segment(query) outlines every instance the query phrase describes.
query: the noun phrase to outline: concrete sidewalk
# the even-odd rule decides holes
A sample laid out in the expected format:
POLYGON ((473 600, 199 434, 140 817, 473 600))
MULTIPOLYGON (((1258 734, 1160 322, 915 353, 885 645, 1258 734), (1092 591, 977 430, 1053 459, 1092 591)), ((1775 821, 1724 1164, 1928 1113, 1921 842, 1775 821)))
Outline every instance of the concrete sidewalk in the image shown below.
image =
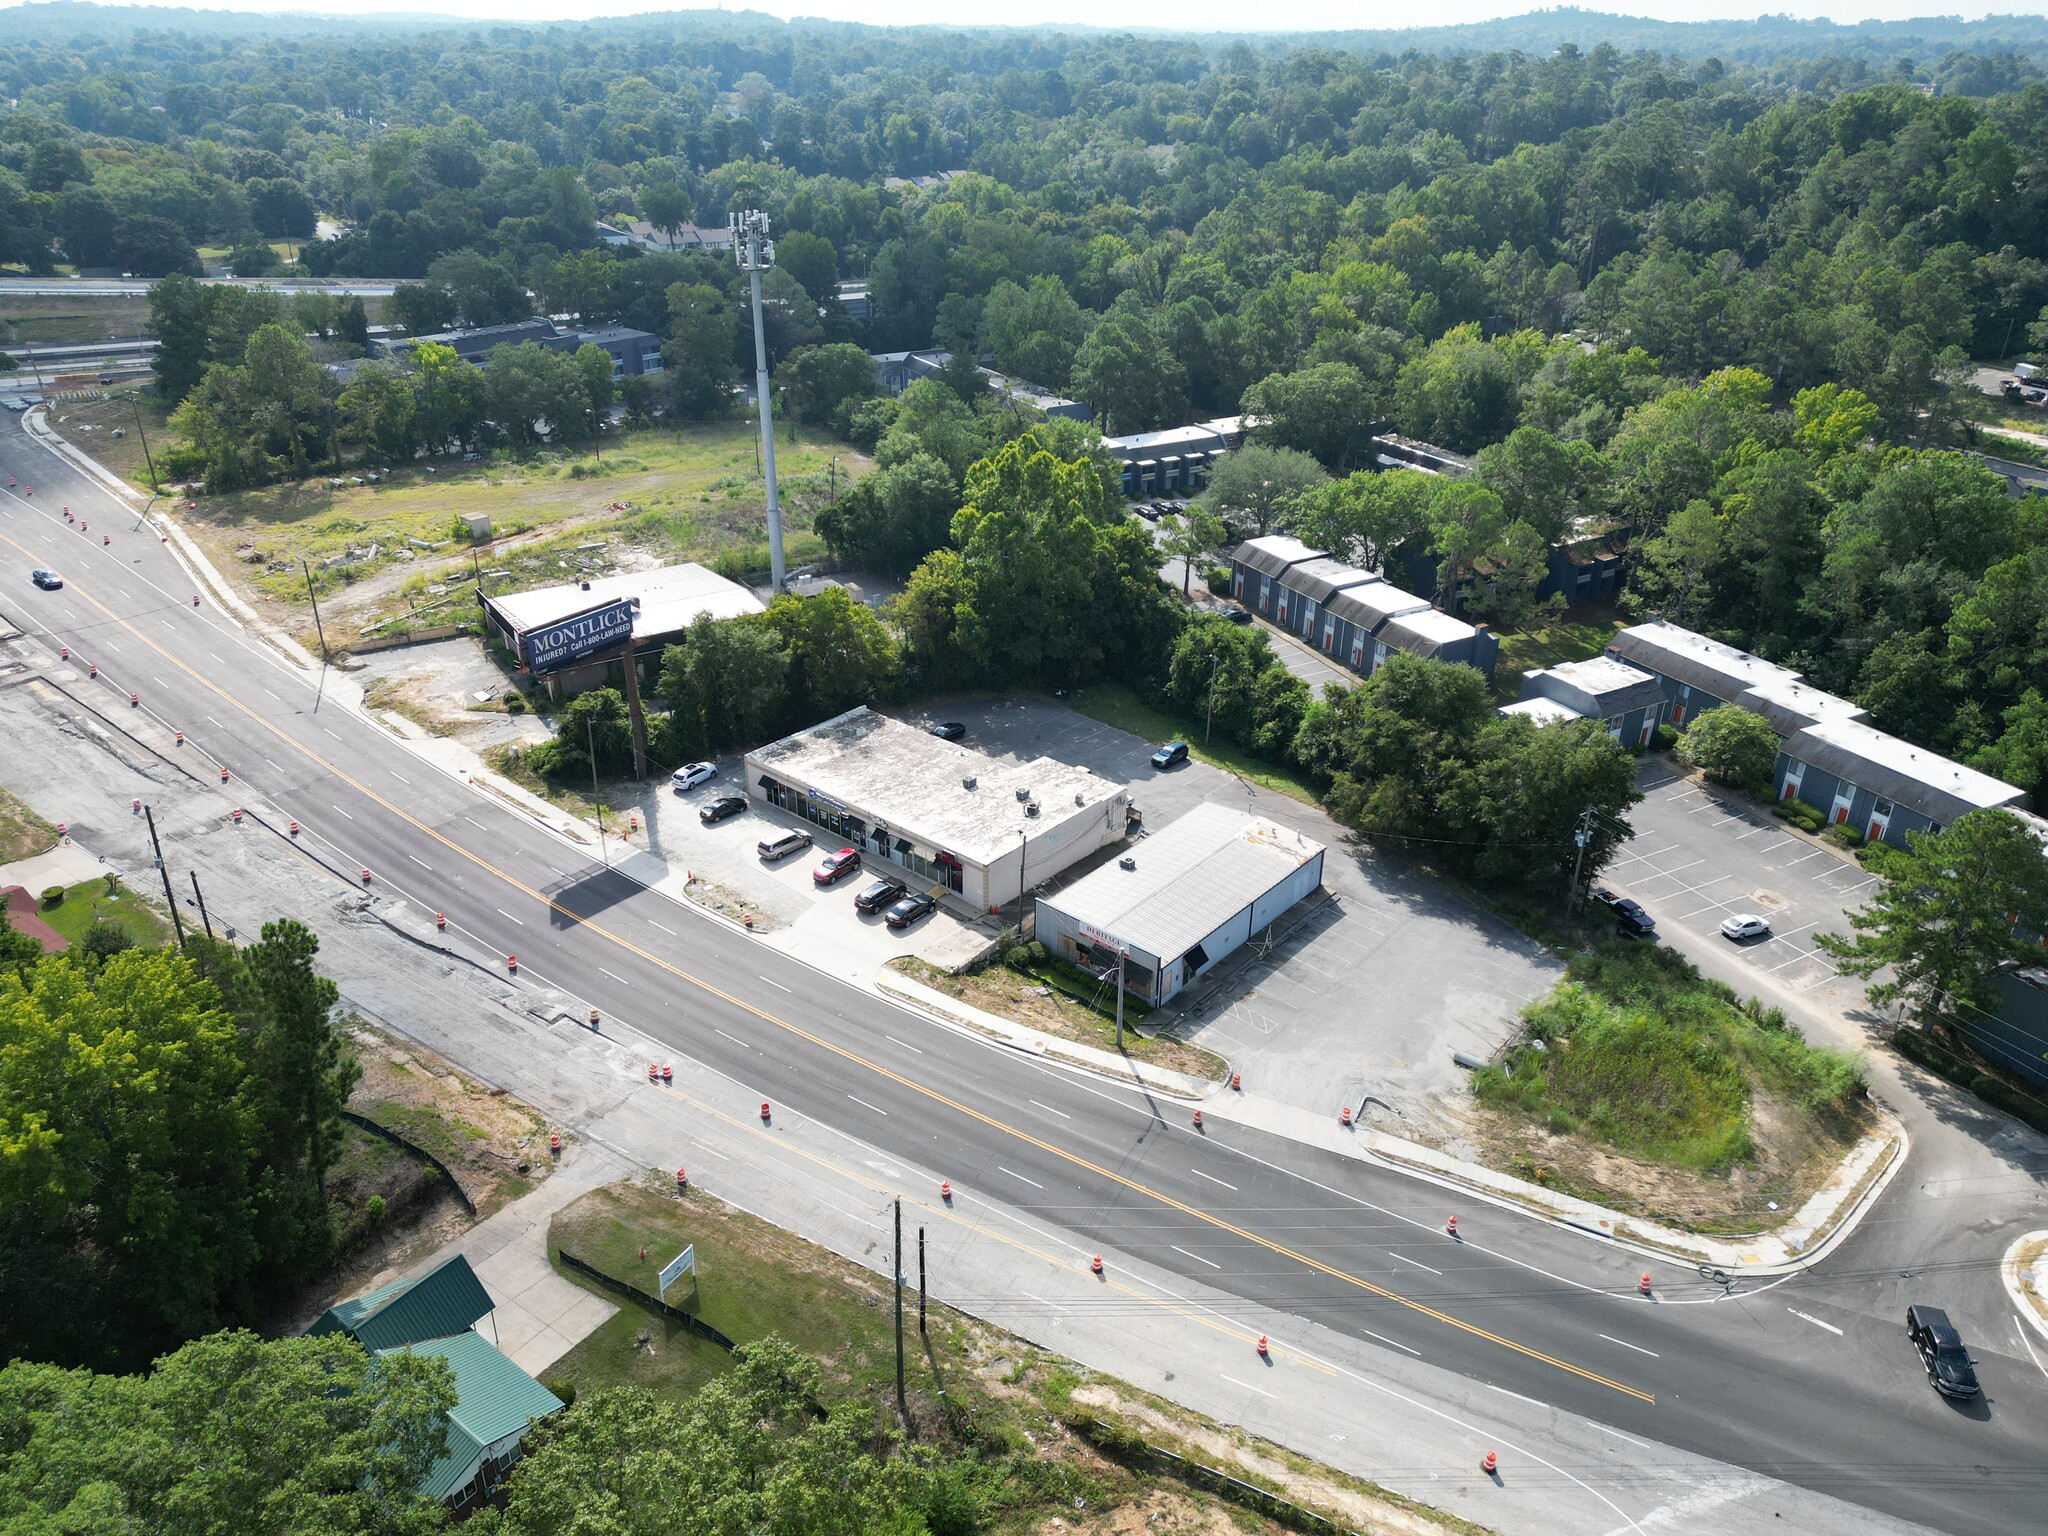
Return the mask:
POLYGON ((376 1275, 364 1290, 426 1272, 457 1252, 466 1256, 496 1307, 479 1329, 528 1374, 538 1376, 616 1312, 617 1306, 559 1276, 549 1262, 548 1233, 552 1215, 589 1191, 635 1171, 607 1148, 569 1143, 560 1166, 540 1186, 402 1272, 395 1270, 376 1275))
POLYGON ((1808 1268, 1853 1227, 1904 1161, 1909 1144, 1903 1124, 1882 1104, 1875 1106, 1880 1124, 1857 1144, 1818 1191, 1774 1232, 1733 1239, 1709 1237, 1621 1213, 1364 1126, 1314 1115, 1258 1095, 1225 1091, 1215 1093, 1205 1111, 1212 1120, 1245 1124, 1300 1143, 1390 1166, 1595 1236, 1611 1239, 1664 1258, 1675 1257, 1738 1275, 1775 1275, 1808 1268))

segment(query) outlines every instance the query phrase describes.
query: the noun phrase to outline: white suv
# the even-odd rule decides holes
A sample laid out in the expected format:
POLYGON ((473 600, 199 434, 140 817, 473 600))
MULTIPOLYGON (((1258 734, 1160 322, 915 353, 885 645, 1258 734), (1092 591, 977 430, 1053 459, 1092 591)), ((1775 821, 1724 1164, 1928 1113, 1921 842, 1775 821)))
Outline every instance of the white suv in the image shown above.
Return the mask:
POLYGON ((687 764, 672 774, 672 787, 679 792, 695 788, 714 779, 717 774, 716 766, 709 761, 687 764))

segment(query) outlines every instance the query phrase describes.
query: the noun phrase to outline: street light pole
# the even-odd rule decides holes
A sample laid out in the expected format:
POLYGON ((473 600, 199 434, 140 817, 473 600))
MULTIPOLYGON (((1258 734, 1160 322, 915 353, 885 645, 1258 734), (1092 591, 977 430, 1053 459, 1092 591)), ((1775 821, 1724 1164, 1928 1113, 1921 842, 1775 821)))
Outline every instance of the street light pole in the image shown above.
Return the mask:
POLYGON ((771 570, 771 591, 780 593, 784 585, 785 565, 776 473, 768 365, 762 309, 761 273, 774 267, 774 245, 768 238, 769 220, 756 209, 728 216, 737 264, 749 277, 756 364, 761 463, 765 484, 766 514, 771 570))
POLYGON ((608 867, 608 857, 604 840, 604 831, 602 821, 603 809, 599 796, 599 787, 597 763, 594 745, 594 720, 586 716, 587 743, 592 766, 593 792, 593 804, 596 810, 597 827, 600 840, 601 861, 608 867))
POLYGON ((1586 848, 1590 842, 1598 813, 1596 807, 1588 807, 1582 814, 1575 829, 1574 838, 1577 850, 1571 887, 1568 895, 1567 914, 1577 905, 1580 886, 1580 878, 1586 848))
POLYGON ((311 580, 309 563, 302 557, 302 569, 304 573, 316 626, 316 632, 319 637, 324 662, 330 659, 328 648, 324 638, 324 632, 317 605, 317 597, 311 580))

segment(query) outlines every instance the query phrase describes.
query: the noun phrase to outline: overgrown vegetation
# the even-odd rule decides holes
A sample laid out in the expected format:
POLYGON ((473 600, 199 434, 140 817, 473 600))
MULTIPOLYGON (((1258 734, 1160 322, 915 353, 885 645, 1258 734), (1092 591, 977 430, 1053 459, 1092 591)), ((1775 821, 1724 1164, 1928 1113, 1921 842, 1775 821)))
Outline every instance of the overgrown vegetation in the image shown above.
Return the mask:
POLYGON ((1753 1156, 1752 1099, 1768 1093, 1802 1117, 1836 1133, 1858 1124, 1866 1090, 1860 1066, 1852 1057, 1808 1045, 1777 1009, 1737 1003, 1730 987, 1702 978, 1690 964, 1657 945, 1612 941, 1591 954, 1573 957, 1564 983, 1522 1011, 1523 1037, 1506 1064, 1475 1073, 1472 1090, 1482 1104, 1535 1118, 1553 1131, 1588 1138, 1634 1158, 1700 1171, 1719 1171, 1753 1156))

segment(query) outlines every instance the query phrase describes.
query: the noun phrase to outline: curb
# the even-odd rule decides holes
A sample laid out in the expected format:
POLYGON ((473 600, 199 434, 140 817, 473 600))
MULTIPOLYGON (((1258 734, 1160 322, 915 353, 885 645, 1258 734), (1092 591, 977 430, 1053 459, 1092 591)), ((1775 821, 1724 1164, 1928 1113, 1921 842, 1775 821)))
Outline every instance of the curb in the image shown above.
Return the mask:
POLYGON ((2017 1312, 2044 1341, 2048 1343, 2048 1314, 2044 1314, 2044 1307, 2048 1307, 2048 1230, 2038 1230, 2018 1237, 2007 1249, 2000 1262, 2001 1281, 2017 1312), (2034 1276, 2031 1284, 2022 1271, 2019 1254, 2030 1244, 2044 1245, 2033 1259, 2034 1276))
POLYGON ((873 994, 952 1031, 968 1033, 976 1039, 1036 1060, 1097 1076, 1115 1083, 1166 1096, 1191 1105, 1205 1103, 1209 1093, 1190 1093, 1174 1085, 1157 1082, 1136 1072, 1120 1072, 1056 1050, 1034 1049, 1030 1044, 952 1017, 919 999, 888 985, 880 975, 870 987, 873 994))

